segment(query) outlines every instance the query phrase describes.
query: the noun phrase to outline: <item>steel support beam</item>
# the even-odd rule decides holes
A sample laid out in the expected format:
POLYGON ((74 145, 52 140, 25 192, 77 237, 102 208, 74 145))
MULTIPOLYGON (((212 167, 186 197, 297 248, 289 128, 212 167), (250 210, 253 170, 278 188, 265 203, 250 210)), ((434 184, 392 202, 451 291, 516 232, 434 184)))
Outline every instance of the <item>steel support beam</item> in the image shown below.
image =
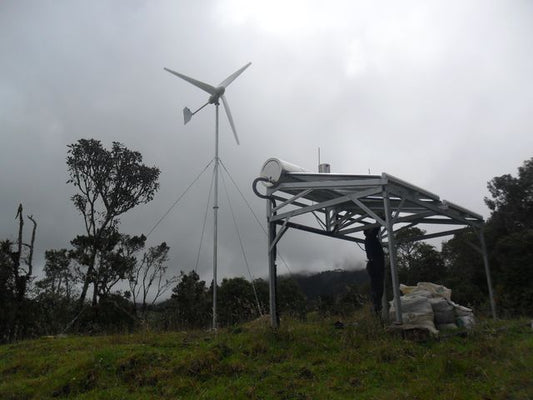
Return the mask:
MULTIPOLYGON (((304 203, 296 201, 293 199, 285 197, 283 197, 279 195, 271 195, 271 198, 276 201, 278 201, 285 202, 290 200, 292 205, 300 207, 306 207, 309 205, 304 203)), ((272 191, 270 190, 266 192, 269 193, 272 191)))
POLYGON ((320 203, 304 207, 273 216, 273 220, 281 220, 287 218, 292 218, 296 216, 312 212, 313 211, 323 209, 335 205, 343 203, 350 201, 350 196, 343 196, 338 198, 337 198, 320 203))
MULTIPOLYGON (((381 226, 385 227, 385 222, 382 223, 378 222, 376 223, 371 223, 363 224, 359 226, 356 228, 346 229, 338 232, 339 234, 346 235, 363 231, 369 228, 378 227, 376 226, 381 226)), ((371 217, 369 216, 364 216, 369 218, 371 217)))
POLYGON ((393 290, 396 316, 396 324, 403 324, 401 305, 398 274, 397 271, 397 250, 395 242, 393 227, 393 222, 388 192, 384 189, 383 196, 386 228, 388 233, 388 243, 390 266, 393 290))
POLYGON ((489 294, 490 303, 492 315, 495 320, 497 317, 496 308, 493 291, 491 277, 488 257, 486 245, 484 235, 483 229, 478 230, 478 234, 481 246, 482 254, 485 270, 489 294))
POLYGON ((315 218, 315 219, 322 228, 327 231, 329 230, 328 227, 327 221, 328 217, 328 212, 326 209, 325 216, 326 222, 322 221, 315 211, 311 212, 311 213, 315 218))
MULTIPOLYGON (((335 206, 343 203, 350 202, 355 202, 359 207, 361 202, 357 203, 359 198, 370 196, 379 192, 380 190, 375 188, 371 188, 366 190, 347 195, 344 195, 336 198, 311 205, 303 206, 299 209, 288 211, 284 213, 273 216, 273 220, 279 220, 287 218, 291 218, 300 215, 312 212, 318 210, 323 211, 329 207, 335 206)), ((369 210, 371 213, 372 211, 367 208, 363 205, 365 207, 365 211, 369 210)))
POLYGON ((325 231, 320 229, 307 226, 302 224, 291 222, 287 222, 283 223, 277 220, 276 225, 286 225, 286 227, 296 229, 329 237, 336 238, 347 241, 360 243, 364 243, 365 240, 354 237, 343 235, 335 232, 325 231))
POLYGON ((439 214, 462 223, 466 225, 470 225, 476 221, 469 220, 458 212, 454 210, 447 207, 443 207, 443 205, 446 205, 438 200, 425 201, 418 198, 407 192, 403 189, 398 187, 391 187, 391 192, 400 197, 408 200, 418 205, 427 209, 432 210, 437 214, 439 214))
POLYGON ((277 308, 277 271, 276 260, 277 254, 276 227, 276 223, 271 221, 274 214, 272 201, 267 201, 267 212, 268 234, 268 252, 269 274, 269 296, 270 310, 271 324, 272 328, 277 329, 279 326, 279 320, 277 308))
POLYGON ((419 211, 421 212, 413 213, 410 215, 398 216, 394 218, 395 222, 398 223, 406 223, 414 221, 416 221, 416 224, 420 223, 420 220, 435 215, 435 212, 431 211, 419 211))
POLYGON ((360 222, 366 218, 368 217, 365 215, 360 215, 356 218, 354 218, 355 213, 346 211, 344 215, 339 217, 338 219, 333 222, 333 226, 332 230, 340 231, 341 230, 347 228, 347 227, 360 222))
POLYGON ((286 232, 288 228, 287 226, 288 220, 286 220, 281 227, 281 229, 276 233, 274 238, 271 242, 269 247, 269 251, 273 249, 281 239, 286 232))
POLYGON ((461 229, 456 229, 438 232, 414 237, 409 239, 410 241, 414 242, 428 239, 440 237, 454 235, 470 229, 468 228, 459 228, 461 229))
POLYGON ((379 187, 385 182, 381 179, 370 179, 368 180, 359 181, 355 180, 348 180, 316 181, 312 183, 306 182, 287 182, 279 184, 276 188, 282 191, 298 189, 335 189, 333 190, 341 189, 345 189, 365 187, 379 187))
POLYGON ((375 213, 365 205, 360 200, 356 198, 352 198, 352 201, 359 207, 369 215, 377 221, 382 224, 384 224, 385 223, 382 218, 375 213))
POLYGON ((298 199, 305 196, 311 192, 313 190, 309 189, 306 189, 308 190, 304 190, 298 194, 293 196, 290 198, 281 203, 274 208, 274 211, 278 211, 279 210, 285 206, 293 203, 298 199))
POLYGON ((397 207, 394 215, 393 218, 394 219, 398 218, 405 203, 405 198, 402 198, 399 205, 397 207))

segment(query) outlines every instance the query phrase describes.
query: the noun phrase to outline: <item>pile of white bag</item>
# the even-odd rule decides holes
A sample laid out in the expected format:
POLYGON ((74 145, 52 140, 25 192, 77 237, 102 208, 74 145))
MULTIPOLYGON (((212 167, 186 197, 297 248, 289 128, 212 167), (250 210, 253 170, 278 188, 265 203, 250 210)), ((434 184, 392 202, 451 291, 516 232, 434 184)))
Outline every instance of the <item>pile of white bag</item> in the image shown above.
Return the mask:
MULTIPOLYGON (((400 285, 400 289, 404 295, 400 297, 403 323, 403 329, 424 329, 434 334, 438 334, 439 330, 446 329, 455 329, 459 327, 472 328, 475 323, 473 312, 471 309, 457 304, 451 301, 451 290, 443 286, 428 282, 420 282, 415 286, 400 285)), ((395 308, 394 301, 390 301, 390 311, 389 309, 391 321, 395 319, 395 308)))

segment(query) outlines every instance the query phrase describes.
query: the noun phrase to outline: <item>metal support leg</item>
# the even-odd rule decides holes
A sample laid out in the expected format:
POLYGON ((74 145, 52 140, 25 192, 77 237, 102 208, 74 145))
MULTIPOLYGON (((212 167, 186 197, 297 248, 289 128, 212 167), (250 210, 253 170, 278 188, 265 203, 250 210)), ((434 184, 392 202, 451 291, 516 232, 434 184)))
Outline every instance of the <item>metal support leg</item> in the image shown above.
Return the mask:
POLYGON ((387 300, 387 283, 390 269, 386 266, 385 271, 383 289, 384 287, 383 293, 382 300, 381 298, 382 304, 381 318, 384 322, 388 323, 390 318, 389 317, 389 304, 387 300))
POLYGON ((276 264, 277 250, 277 246, 275 242, 276 234, 276 224, 270 221, 273 214, 273 206, 271 201, 267 200, 267 210, 268 232, 268 251, 269 273, 269 294, 270 306, 271 326, 275 329, 279 328, 279 320, 277 308, 277 268, 276 264))
POLYGON ((481 246, 481 251, 483 258, 487 282, 489 293, 490 304, 491 308, 492 316, 495 320, 497 318, 495 301, 494 298, 491 278, 488 257, 487 250, 484 235, 483 228, 478 233, 481 246))
POLYGON ((393 290, 395 306, 396 320, 396 324, 401 324, 403 323, 400 297, 399 282, 397 270, 397 252, 393 230, 393 226, 390 202, 387 191, 383 192, 385 215, 385 220, 388 237, 388 242, 390 262, 390 266, 393 290))

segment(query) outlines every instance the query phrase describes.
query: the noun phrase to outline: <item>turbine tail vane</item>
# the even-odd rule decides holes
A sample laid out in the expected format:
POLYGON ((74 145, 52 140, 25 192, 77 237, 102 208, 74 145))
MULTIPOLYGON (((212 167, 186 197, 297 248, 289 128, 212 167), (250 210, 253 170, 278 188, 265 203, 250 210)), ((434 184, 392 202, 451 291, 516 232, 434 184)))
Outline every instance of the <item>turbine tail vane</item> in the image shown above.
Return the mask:
POLYGON ((187 124, 191 119, 193 115, 193 114, 189 108, 187 107, 186 106, 183 110, 184 120, 184 124, 187 124))

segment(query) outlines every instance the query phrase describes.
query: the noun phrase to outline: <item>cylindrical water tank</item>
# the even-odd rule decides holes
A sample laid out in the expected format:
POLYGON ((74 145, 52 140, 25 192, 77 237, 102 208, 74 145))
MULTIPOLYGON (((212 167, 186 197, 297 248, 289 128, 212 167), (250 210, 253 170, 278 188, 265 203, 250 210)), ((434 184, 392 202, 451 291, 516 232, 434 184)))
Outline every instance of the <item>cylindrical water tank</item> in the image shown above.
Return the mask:
POLYGON ((264 183, 268 186, 277 183, 283 174, 289 172, 310 172, 303 168, 298 166, 276 158, 269 158, 264 164, 261 170, 260 176, 269 180, 270 184, 268 183, 264 183))
POLYGON ((321 163, 320 165, 319 163, 319 173, 330 173, 330 164, 325 163, 321 163))

